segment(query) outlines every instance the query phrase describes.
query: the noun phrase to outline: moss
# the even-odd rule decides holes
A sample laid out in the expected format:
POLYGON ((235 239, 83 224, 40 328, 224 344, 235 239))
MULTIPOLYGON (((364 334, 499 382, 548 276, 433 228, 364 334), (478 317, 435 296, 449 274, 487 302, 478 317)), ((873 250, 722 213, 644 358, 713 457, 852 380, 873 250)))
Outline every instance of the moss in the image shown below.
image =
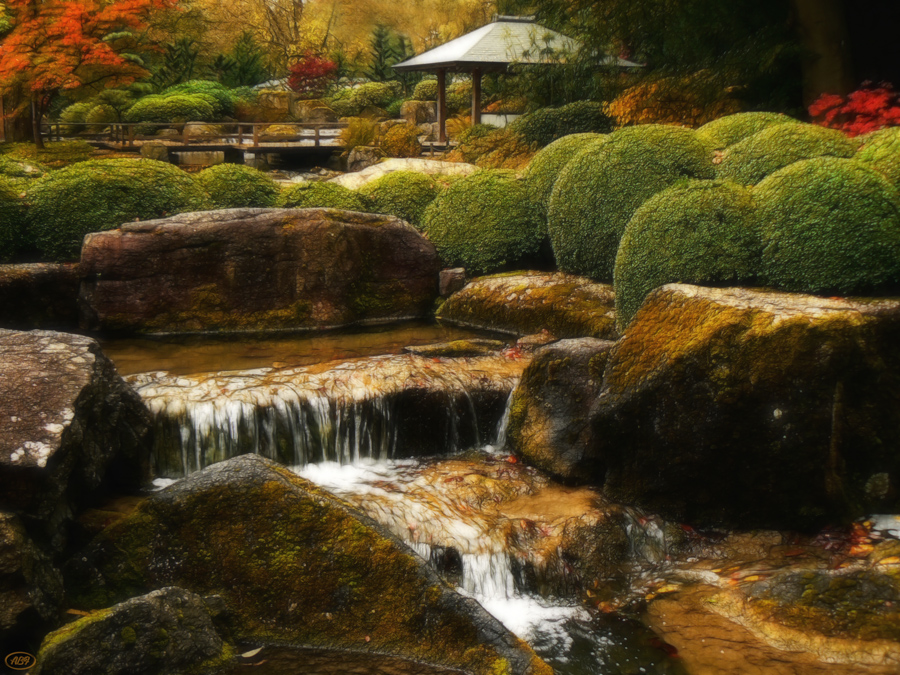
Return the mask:
POLYGON ((429 175, 410 171, 399 171, 389 173, 361 187, 358 192, 366 202, 368 211, 396 216, 419 228, 421 227, 426 209, 437 196, 440 191, 440 185, 429 175))
POLYGON ((862 138, 862 144, 854 159, 864 163, 882 173, 896 188, 900 189, 900 127, 891 127, 867 135, 862 138))
POLYGON ((629 220, 646 199, 685 178, 712 178, 714 174, 711 149, 691 130, 661 125, 645 125, 622 129, 611 134, 605 143, 587 148, 566 165, 552 191, 548 215, 548 229, 559 270, 602 280, 611 280, 619 241, 629 220))
POLYGON ((8 159, 30 163, 37 163, 42 166, 51 169, 63 168, 72 164, 89 160, 94 153, 94 148, 84 141, 80 140, 73 141, 46 142, 44 149, 39 149, 32 143, 12 143, 0 144, 0 154, 8 159))
POLYGON ((69 260, 77 258, 83 237, 88 233, 116 228, 129 221, 150 219, 208 208, 209 203, 205 194, 189 175, 167 163, 153 160, 114 159, 87 161, 59 170, 36 182, 28 194, 29 209, 28 222, 36 244, 44 255, 53 260, 69 260))
POLYGON ((4 177, 0 175, 0 262, 10 261, 24 245, 26 233, 25 228, 25 205, 16 186, 4 177))
POLYGON ((579 101, 557 108, 542 108, 517 119, 509 125, 509 129, 520 136, 528 143, 534 143, 541 147, 546 146, 558 139, 571 134, 592 133, 607 133, 613 130, 614 121, 607 115, 603 104, 589 101, 579 101))
POLYGON ((355 192, 337 183, 323 182, 302 182, 285 189, 279 201, 280 206, 290 208, 311 208, 315 207, 340 209, 363 212, 367 211, 366 205, 360 196, 355 192))
POLYGON ((132 626, 127 626, 120 631, 120 638, 124 644, 129 645, 134 644, 137 640, 137 634, 135 630, 132 626))
POLYGON ((209 196, 213 206, 221 208, 257 207, 275 207, 279 194, 279 189, 276 183, 264 173, 254 168, 232 164, 222 164, 205 169, 197 175, 196 180, 209 196))
POLYGON ((723 149, 735 144, 767 128, 779 125, 790 124, 799 124, 800 121, 780 113, 764 112, 747 112, 728 115, 707 123, 700 127, 697 132, 700 137, 717 149, 723 149))
POLYGON ((820 158, 795 163, 775 173, 759 184, 754 192, 764 244, 762 265, 765 281, 779 288, 800 292, 844 294, 878 292, 895 287, 900 280, 900 195, 882 174, 857 161, 833 158, 820 158))
POLYGON ((419 157, 422 152, 422 146, 418 139, 419 133, 418 129, 414 126, 405 124, 398 124, 391 127, 383 137, 380 144, 381 149, 388 157, 411 158, 419 157))
POLYGON ((746 185, 755 185, 767 176, 784 167, 801 160, 825 156, 849 158, 856 152, 856 144, 839 131, 809 124, 779 124, 765 129, 728 148, 718 167, 718 177, 746 185))
POLYGON ((525 177, 528 187, 537 203, 541 206, 545 214, 549 207, 550 196, 555 182, 567 164, 580 152, 589 147, 597 147, 605 141, 607 136, 594 133, 581 133, 562 137, 541 150, 534 156, 525 173, 525 177))
POLYGON ((749 191, 733 183, 714 181, 689 181, 660 192, 642 205, 628 224, 618 249, 615 271, 615 285, 617 324, 620 330, 627 326, 648 293, 656 287, 673 282, 706 285, 751 282, 760 264, 761 244, 753 201, 749 191))
POLYGON ((370 317, 382 318, 401 314, 414 304, 411 294, 400 281, 394 280, 387 283, 370 281, 363 279, 351 285, 349 297, 347 301, 352 310, 363 320, 370 317))

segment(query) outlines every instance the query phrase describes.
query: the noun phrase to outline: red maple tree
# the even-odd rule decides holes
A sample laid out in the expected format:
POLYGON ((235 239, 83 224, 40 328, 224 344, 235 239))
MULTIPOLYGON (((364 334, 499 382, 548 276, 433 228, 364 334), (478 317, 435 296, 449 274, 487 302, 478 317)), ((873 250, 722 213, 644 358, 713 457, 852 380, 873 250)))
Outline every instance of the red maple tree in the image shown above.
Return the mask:
POLYGON ((337 70, 337 64, 330 60, 319 56, 308 50, 300 60, 291 66, 288 85, 305 99, 314 99, 324 94, 328 85, 332 80, 337 70))
POLYGON ((5 0, 12 27, 0 45, 0 94, 7 94, 19 102, 7 115, 18 116, 31 106, 35 142, 41 147, 40 123, 54 97, 60 92, 88 86, 109 87, 127 84, 147 74, 134 53, 141 43, 141 32, 147 29, 152 12, 175 7, 177 0, 5 0))
POLYGON ((849 94, 846 98, 838 95, 824 94, 809 107, 809 112, 814 122, 823 126, 840 130, 852 137, 878 130, 887 127, 900 125, 900 95, 891 84, 885 83, 875 86, 870 83, 864 83, 863 87, 849 94))

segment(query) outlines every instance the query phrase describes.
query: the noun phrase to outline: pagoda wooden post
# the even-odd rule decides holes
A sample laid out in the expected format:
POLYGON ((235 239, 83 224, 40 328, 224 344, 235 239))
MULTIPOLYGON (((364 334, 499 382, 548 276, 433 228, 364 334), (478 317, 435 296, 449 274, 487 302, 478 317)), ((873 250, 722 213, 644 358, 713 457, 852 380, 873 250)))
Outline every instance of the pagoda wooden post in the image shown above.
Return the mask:
POLYGON ((438 141, 441 143, 447 143, 446 126, 447 113, 446 98, 446 69, 437 69, 437 80, 438 84, 437 91, 437 106, 438 128, 438 141))
POLYGON ((472 70, 472 96, 471 125, 481 124, 481 106, 482 74, 479 69, 472 70))

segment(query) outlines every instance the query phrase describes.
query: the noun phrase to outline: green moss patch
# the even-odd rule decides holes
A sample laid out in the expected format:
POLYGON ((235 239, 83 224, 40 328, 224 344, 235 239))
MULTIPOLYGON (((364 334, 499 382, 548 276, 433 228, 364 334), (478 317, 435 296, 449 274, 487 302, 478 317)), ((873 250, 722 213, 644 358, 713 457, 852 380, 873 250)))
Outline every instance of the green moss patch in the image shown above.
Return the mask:
POLYGON ((431 176, 413 171, 395 171, 387 174, 359 188, 359 194, 366 202, 368 211, 396 216, 421 229, 425 211, 440 191, 440 186, 431 176))
POLYGON ((900 127, 892 127, 869 134, 862 138, 862 145, 854 158, 881 172, 896 187, 900 190, 900 127))
POLYGON ((209 196, 214 206, 221 208, 256 207, 275 207, 279 194, 279 189, 276 183, 264 173, 254 168, 235 164, 222 164, 205 169, 197 175, 196 180, 209 196))
POLYGON ((4 177, 0 175, 0 262, 9 261, 23 247, 25 234, 25 211, 24 204, 17 186, 4 177))
POLYGON ((284 190, 281 196, 279 206, 291 208, 334 208, 360 212, 364 212, 368 210, 365 203, 359 194, 347 188, 335 183, 325 182, 304 182, 292 186, 284 190))
POLYGON ((800 121, 780 113, 764 112, 748 112, 725 116, 701 126, 697 131, 698 135, 717 149, 723 149, 735 144, 769 127, 786 124, 799 124, 800 121))

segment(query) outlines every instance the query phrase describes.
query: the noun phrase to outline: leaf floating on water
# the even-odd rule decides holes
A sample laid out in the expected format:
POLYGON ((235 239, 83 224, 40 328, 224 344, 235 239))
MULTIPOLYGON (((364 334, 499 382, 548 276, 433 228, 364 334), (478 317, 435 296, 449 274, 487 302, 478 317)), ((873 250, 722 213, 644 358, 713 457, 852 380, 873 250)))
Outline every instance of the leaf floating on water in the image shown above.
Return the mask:
POLYGON ((240 655, 243 658, 251 658, 257 655, 261 652, 263 648, 261 647, 256 649, 245 652, 240 655))

